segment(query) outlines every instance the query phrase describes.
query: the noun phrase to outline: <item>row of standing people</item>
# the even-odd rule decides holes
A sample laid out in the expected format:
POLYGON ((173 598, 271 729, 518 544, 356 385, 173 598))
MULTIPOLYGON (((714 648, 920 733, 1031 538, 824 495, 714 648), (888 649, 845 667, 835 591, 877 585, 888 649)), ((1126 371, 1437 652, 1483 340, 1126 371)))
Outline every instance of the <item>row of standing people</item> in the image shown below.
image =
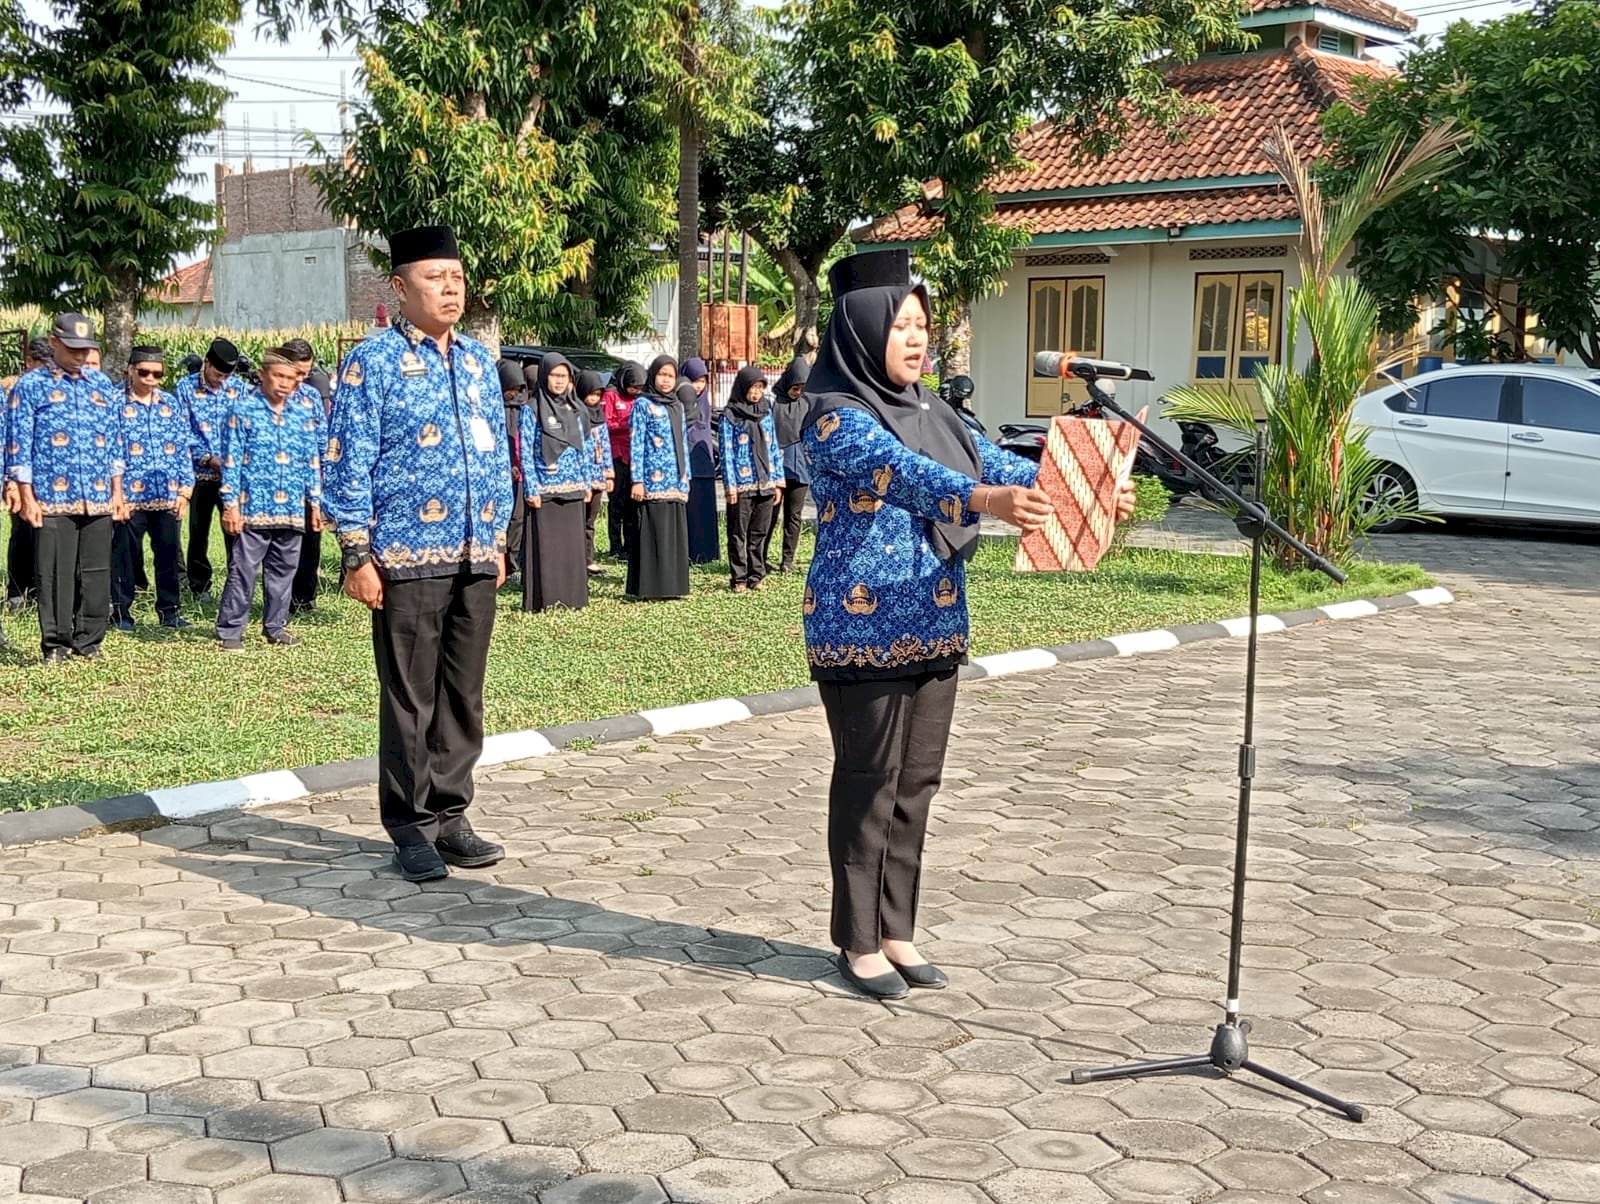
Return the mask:
POLYGON ((231 577, 218 613, 218 635, 225 649, 237 650, 254 591, 254 569, 267 569, 266 635, 271 643, 295 643, 286 630, 290 608, 309 609, 316 593, 321 522, 314 499, 329 387, 313 373, 313 350, 302 340, 272 351, 259 388, 234 374, 241 357, 231 342, 216 339, 202 364, 169 392, 161 386, 167 370, 160 346, 133 347, 121 385, 100 370, 96 332, 83 314, 60 314, 46 346, 30 345, 27 368, 6 395, 3 434, 5 502, 13 517, 7 564, 14 600, 36 596, 45 663, 98 658, 108 625, 132 631, 134 596, 143 576, 145 540, 154 550, 156 611, 161 625, 179 630, 189 625, 180 612, 182 587, 208 600, 214 575, 208 552, 212 523, 220 514, 231 577), (283 407, 293 402, 295 438, 284 438, 283 407), (247 550, 235 582, 231 572, 241 540, 247 550), (252 454, 252 445, 276 437, 269 455, 252 454), (184 518, 189 524, 187 558, 181 547, 184 518), (267 404, 269 422, 258 421, 257 403, 267 404))

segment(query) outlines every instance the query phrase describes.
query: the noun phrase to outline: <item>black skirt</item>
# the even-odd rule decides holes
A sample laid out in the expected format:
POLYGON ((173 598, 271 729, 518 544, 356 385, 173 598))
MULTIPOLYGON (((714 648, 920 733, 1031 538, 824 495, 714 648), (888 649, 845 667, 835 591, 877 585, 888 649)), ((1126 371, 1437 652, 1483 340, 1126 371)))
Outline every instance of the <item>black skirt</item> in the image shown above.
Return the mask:
POLYGON ((690 562, 694 564, 712 563, 721 560, 719 519, 717 501, 719 488, 717 479, 712 477, 693 477, 691 481, 688 505, 688 549, 690 562))
POLYGON ((637 538, 628 545, 628 564, 625 591, 630 596, 643 599, 665 599, 686 597, 689 593, 689 542, 686 503, 674 501, 646 501, 637 505, 637 538))
POLYGON ((526 511, 524 546, 523 611, 536 612, 558 606, 576 609, 588 606, 589 592, 584 526, 586 506, 581 496, 567 499, 544 498, 539 508, 528 507, 526 511))

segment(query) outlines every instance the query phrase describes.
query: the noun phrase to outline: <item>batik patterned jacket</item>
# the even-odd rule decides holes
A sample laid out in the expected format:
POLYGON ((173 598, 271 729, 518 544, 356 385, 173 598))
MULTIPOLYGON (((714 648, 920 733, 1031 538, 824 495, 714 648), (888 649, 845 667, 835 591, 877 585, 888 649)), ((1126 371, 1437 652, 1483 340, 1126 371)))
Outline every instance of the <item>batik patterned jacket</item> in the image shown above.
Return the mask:
POLYGON ((724 490, 733 490, 740 494, 752 493, 759 494, 771 493, 784 479, 774 417, 770 409, 763 416, 760 423, 760 436, 765 440, 770 474, 764 479, 760 478, 749 428, 746 423, 733 421, 725 410, 719 421, 720 453, 724 490))
POLYGON ((101 372, 85 368, 78 377, 71 377, 58 367, 46 367, 22 375, 10 394, 9 436, 6 447, 7 479, 31 485, 44 515, 102 515, 111 513, 113 480, 122 476, 125 469, 120 411, 116 403, 117 387, 101 372))
POLYGON ((323 508, 345 550, 369 550, 386 577, 397 579, 452 575, 465 569, 492 576, 500 566, 514 499, 503 398, 493 359, 483 345, 458 333, 451 336, 448 360, 433 341, 403 322, 357 345, 344 363, 330 421, 325 459, 323 508))
POLYGON ((594 490, 603 491, 607 488, 606 479, 608 475, 614 474, 614 461, 608 427, 603 423, 596 424, 590 423, 588 440, 591 481, 591 486, 594 490))
POLYGON ((646 501, 687 501, 690 484, 688 449, 684 449, 684 468, 679 472, 670 408, 645 394, 640 396, 633 405, 631 419, 630 457, 633 484, 644 484, 646 501))
POLYGON ((213 390, 205 386, 200 370, 178 381, 173 393, 188 411, 191 427, 196 481, 216 481, 220 479, 220 468, 201 463, 208 457, 216 457, 220 462, 222 428, 230 408, 250 391, 250 386, 241 377, 230 375, 213 390))
POLYGON ((222 466, 220 497, 224 507, 239 506, 247 529, 303 529, 307 501, 317 505, 321 498, 319 425, 316 414, 321 399, 311 402, 298 393, 291 395, 278 414, 259 389, 253 389, 233 405, 224 421, 221 444, 222 466))
POLYGON ((188 411, 174 395, 156 388, 148 400, 140 401, 123 385, 118 389, 115 401, 120 412, 125 456, 123 495, 133 510, 162 511, 175 509, 180 498, 191 495, 195 482, 191 425, 188 411))
POLYGON ((523 406, 519 421, 524 495, 528 500, 536 496, 551 498, 581 498, 593 487, 592 438, 586 418, 579 416, 583 437, 577 447, 563 447, 553 469, 546 462, 543 447, 543 432, 538 417, 538 406, 531 401, 523 406))
MULTIPOLYGON (((970 645, 964 561, 941 559, 927 537, 927 521, 977 522, 967 503, 977 482, 907 448, 866 411, 846 407, 823 415, 809 427, 804 440, 812 468, 811 490, 818 510, 818 538, 804 596, 803 621, 812 676, 816 680, 908 676, 963 664, 970 645)), ((983 463, 982 484, 1032 486, 1038 466, 975 435, 983 463)))

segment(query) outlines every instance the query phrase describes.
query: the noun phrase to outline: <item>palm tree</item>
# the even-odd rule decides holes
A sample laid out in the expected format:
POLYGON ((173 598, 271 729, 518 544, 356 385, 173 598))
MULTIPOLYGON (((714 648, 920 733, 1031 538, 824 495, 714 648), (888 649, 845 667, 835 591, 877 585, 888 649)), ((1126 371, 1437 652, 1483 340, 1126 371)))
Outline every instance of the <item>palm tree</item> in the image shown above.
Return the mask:
MULTIPOLYGON (((1337 267, 1366 221, 1389 203, 1455 167, 1465 136, 1451 122, 1428 128, 1409 150, 1398 138, 1353 173, 1349 187, 1336 197, 1325 196, 1312 174, 1312 164, 1297 153, 1283 124, 1264 147, 1268 159, 1287 184, 1302 215, 1303 231, 1297 253, 1301 284, 1289 290, 1283 361, 1261 367, 1253 378, 1267 429, 1267 453, 1258 495, 1267 509, 1290 533, 1336 564, 1348 560, 1358 539, 1376 527, 1402 519, 1422 517, 1415 498, 1373 491, 1380 463, 1365 449, 1366 432, 1352 423, 1353 406, 1382 361, 1395 359, 1393 352, 1379 356, 1377 301, 1368 289, 1337 267), (1312 348, 1305 368, 1293 368, 1303 327, 1312 348)), ((1174 390, 1165 400, 1167 418, 1213 423, 1254 438, 1259 413, 1249 400, 1230 389, 1191 385, 1174 390)), ((1297 568, 1298 555, 1286 545, 1277 545, 1273 554, 1282 568, 1297 568)))

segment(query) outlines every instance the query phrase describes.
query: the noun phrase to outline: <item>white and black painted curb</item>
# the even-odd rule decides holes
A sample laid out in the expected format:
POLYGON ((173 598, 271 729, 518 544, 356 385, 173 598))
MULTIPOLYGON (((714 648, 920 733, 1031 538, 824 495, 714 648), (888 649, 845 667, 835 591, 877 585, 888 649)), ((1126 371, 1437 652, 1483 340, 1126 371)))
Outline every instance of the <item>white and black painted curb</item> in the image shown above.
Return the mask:
MULTIPOLYGON (((195 784, 47 809, 0 814, 0 847, 72 837, 110 827, 188 818, 208 813, 288 801, 375 783, 378 775, 375 756, 298 769, 267 772, 224 781, 195 784)), ((738 698, 725 698, 542 729, 512 732, 486 737, 480 768, 537 758, 574 746, 578 748, 719 727, 759 716, 777 714, 821 705, 816 687, 808 686, 738 698)), ((1192 643, 1246 636, 1250 621, 1243 617, 1114 636, 1047 648, 1034 648, 974 658, 962 671, 962 680, 997 677, 1049 668, 1059 664, 1158 652, 1192 643)), ((1394 610, 1444 605, 1455 600, 1448 590, 1435 587, 1380 598, 1346 601, 1304 610, 1260 616, 1259 632, 1270 635, 1300 625, 1356 619, 1394 610)))

